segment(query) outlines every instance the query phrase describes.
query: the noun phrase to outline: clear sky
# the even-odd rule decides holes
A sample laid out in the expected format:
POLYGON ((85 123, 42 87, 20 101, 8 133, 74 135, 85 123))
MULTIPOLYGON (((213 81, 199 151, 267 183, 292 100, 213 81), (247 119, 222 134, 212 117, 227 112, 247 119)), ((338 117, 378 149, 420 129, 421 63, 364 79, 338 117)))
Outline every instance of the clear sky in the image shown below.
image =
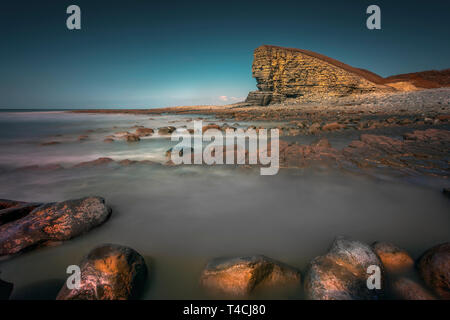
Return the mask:
POLYGON ((36 1, 2 0, 0 8, 0 108, 146 108, 181 105, 229 103, 244 99, 249 91, 256 90, 256 82, 251 76, 252 50, 263 44, 268 44, 306 49, 321 53, 356 67, 368 69, 382 76, 433 69, 445 69, 450 67, 450 0, 410 1, 403 0, 375 1, 356 0, 312 1, 257 0, 161 1, 129 0, 125 1, 71 0, 36 1), (66 7, 72 4, 80 5, 82 15, 82 30, 72 32, 66 28, 66 7), (366 7, 371 4, 379 4, 382 15, 382 30, 369 31, 366 27, 366 7))

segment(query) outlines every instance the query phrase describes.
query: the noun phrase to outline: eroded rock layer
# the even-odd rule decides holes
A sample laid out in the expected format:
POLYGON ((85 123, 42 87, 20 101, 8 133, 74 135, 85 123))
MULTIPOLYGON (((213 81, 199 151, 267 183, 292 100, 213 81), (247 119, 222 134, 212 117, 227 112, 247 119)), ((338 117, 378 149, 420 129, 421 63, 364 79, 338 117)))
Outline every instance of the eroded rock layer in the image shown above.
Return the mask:
POLYGON ((325 96, 345 96, 356 93, 367 93, 380 90, 392 91, 393 89, 383 85, 384 79, 375 74, 365 70, 355 68, 333 59, 310 51, 264 45, 254 50, 254 59, 252 69, 252 75, 257 81, 258 91, 250 92, 247 98, 247 102, 259 105, 265 105, 282 101, 287 98, 299 98, 307 100, 318 100, 325 96))

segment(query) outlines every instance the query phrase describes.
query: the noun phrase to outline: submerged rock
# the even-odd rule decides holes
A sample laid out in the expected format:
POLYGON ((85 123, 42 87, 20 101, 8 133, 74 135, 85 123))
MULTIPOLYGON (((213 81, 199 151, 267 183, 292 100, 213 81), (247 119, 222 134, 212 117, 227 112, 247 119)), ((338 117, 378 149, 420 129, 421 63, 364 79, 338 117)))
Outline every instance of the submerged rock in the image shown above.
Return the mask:
POLYGON ((91 161, 87 161, 76 164, 74 167, 86 167, 102 165, 110 163, 114 161, 113 159, 106 157, 101 157, 99 158, 91 161))
POLYGON ((65 283, 57 297, 58 300, 120 300, 135 299, 138 297, 147 277, 147 266, 142 256, 134 250, 128 247, 112 244, 104 244, 95 248, 80 262, 81 278, 80 289, 69 289, 65 283))
POLYGON ((391 288, 394 298, 404 300, 435 300, 434 296, 422 286, 418 283, 410 279, 405 277, 401 277, 393 281, 391 288))
POLYGON ((244 296, 249 294, 256 288, 276 287, 280 288, 285 287, 295 287, 300 285, 301 281, 301 275, 299 271, 294 268, 272 259, 261 255, 254 256, 231 258, 217 258, 210 261, 202 272, 200 280, 201 286, 212 292, 225 294, 235 296, 244 296))
POLYGON ((420 274, 427 285, 431 288, 443 299, 450 300, 450 243, 444 243, 434 247, 425 252, 419 260, 417 266, 420 274))
POLYGON ((397 273, 404 272, 410 270, 414 267, 414 261, 412 258, 405 250, 401 249, 390 243, 380 242, 376 242, 372 245, 373 251, 378 255, 382 262, 385 268, 388 273, 397 273))
POLYGON ((158 134, 161 135, 166 135, 170 134, 176 130, 176 128, 172 126, 167 126, 169 127, 163 127, 158 129, 158 134))
POLYGON ((154 130, 150 128, 147 128, 141 127, 136 129, 135 134, 140 137, 149 136, 153 134, 154 132, 154 130))
POLYGON ((304 287, 308 299, 317 300, 374 300, 382 298, 384 291, 384 277, 381 261, 369 246, 361 242, 338 237, 334 242, 330 250, 326 255, 317 257, 312 260, 305 276, 304 287), (369 289, 367 285, 367 279, 371 275, 367 273, 369 266, 378 266, 381 271, 381 289, 369 289))
POLYGON ((7 282, 0 279, 0 300, 8 300, 12 292, 13 288, 14 287, 12 283, 7 282))
POLYGON ((103 198, 97 197, 87 197, 81 199, 45 204, 36 208, 23 217, 19 219, 0 226, 0 256, 15 254, 32 248, 50 241, 62 241, 67 240, 86 232, 106 221, 112 211, 107 207, 103 198))
POLYGON ((129 142, 136 142, 140 141, 140 139, 138 135, 132 134, 130 134, 126 136, 126 141, 129 142))

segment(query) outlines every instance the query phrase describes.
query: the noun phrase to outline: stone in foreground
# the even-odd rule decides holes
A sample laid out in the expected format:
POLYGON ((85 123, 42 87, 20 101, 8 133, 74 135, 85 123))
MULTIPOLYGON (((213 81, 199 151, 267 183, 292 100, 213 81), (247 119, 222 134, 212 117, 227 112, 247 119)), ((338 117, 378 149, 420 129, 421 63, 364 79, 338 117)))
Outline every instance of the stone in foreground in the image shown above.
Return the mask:
POLYGON ((137 252, 129 247, 112 244, 105 244, 93 249, 83 260, 80 265, 81 275, 81 283, 79 289, 69 289, 65 283, 57 297, 58 300, 120 300, 137 299, 143 287, 147 277, 147 266, 142 256, 137 252))
POLYGON ((419 272, 427 285, 431 288, 443 299, 450 300, 450 243, 444 243, 434 247, 425 252, 419 260, 418 265, 419 272))
POLYGON ((220 293, 233 296, 244 296, 248 295, 257 288, 261 288, 274 287, 281 288, 285 287, 294 288, 300 285, 301 281, 301 275, 299 271, 294 268, 272 259, 261 255, 232 258, 216 258, 209 262, 202 273, 200 281, 201 286, 214 293, 220 293))
POLYGON ((408 278, 402 277, 393 281, 391 288, 393 294, 396 299, 405 300, 435 300, 435 297, 423 287, 418 283, 408 278))
POLYGON ((106 205, 104 199, 99 197, 87 197, 81 199, 45 204, 36 208, 23 217, 19 219, 0 226, 0 256, 15 254, 35 247, 51 241, 65 241, 84 233, 105 222, 112 211, 106 205))
POLYGON ((384 279, 382 263, 378 257, 369 246, 361 242, 338 237, 334 242, 330 250, 326 255, 317 257, 312 260, 305 276, 304 285, 306 295, 308 299, 315 300, 373 300, 382 299, 384 292, 384 279), (367 285, 367 279, 371 275, 367 273, 368 267, 373 265, 379 267, 381 271, 381 289, 369 289, 367 285))
POLYGON ((404 272, 410 270, 414 267, 414 261, 410 255, 404 250, 399 248, 391 243, 381 242, 375 242, 372 246, 374 252, 378 255, 382 262, 387 272, 392 274, 404 272))

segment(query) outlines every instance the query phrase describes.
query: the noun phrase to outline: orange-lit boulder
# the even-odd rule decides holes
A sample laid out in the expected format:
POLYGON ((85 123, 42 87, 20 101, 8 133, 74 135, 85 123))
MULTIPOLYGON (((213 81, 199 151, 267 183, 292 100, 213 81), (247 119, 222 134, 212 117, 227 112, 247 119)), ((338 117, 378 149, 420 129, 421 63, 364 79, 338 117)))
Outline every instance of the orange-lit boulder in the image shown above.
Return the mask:
POLYGON ((45 204, 36 208, 23 217, 19 219, 0 226, 0 256, 15 254, 23 251, 51 241, 62 241, 70 239, 88 231, 106 221, 112 211, 106 205, 104 199, 97 197, 87 197, 81 199, 45 204))
POLYGON ((414 261, 412 258, 405 250, 401 249, 390 243, 380 242, 375 242, 372 246, 374 252, 378 255, 382 262, 387 272, 392 274, 408 271, 414 267, 414 261))
POLYGON ((256 256, 229 258, 217 258, 210 261, 202 272, 200 280, 200 285, 212 293, 219 293, 232 296, 245 296, 251 293, 255 288, 262 289, 275 288, 279 289, 286 288, 294 288, 299 286, 301 282, 301 275, 299 271, 294 268, 272 259, 261 255, 256 256))
POLYGON ((65 283, 57 297, 58 300, 119 300, 136 299, 139 295, 145 283, 147 275, 147 266, 142 256, 134 250, 128 247, 112 244, 105 244, 92 249, 79 265, 81 273, 80 288, 69 289, 65 283))
POLYGON ((427 285, 431 288, 443 299, 450 300, 450 243, 444 243, 434 247, 425 252, 419 260, 418 265, 419 272, 427 285))
POLYGON ((382 264, 378 257, 369 246, 361 242, 338 237, 334 242, 331 248, 326 255, 317 257, 311 261, 304 280, 304 287, 307 298, 313 300, 374 300, 381 299, 384 294, 384 278, 382 264), (375 266, 379 267, 380 273, 380 289, 369 289, 367 282, 369 277, 368 270, 370 266, 375 266))

